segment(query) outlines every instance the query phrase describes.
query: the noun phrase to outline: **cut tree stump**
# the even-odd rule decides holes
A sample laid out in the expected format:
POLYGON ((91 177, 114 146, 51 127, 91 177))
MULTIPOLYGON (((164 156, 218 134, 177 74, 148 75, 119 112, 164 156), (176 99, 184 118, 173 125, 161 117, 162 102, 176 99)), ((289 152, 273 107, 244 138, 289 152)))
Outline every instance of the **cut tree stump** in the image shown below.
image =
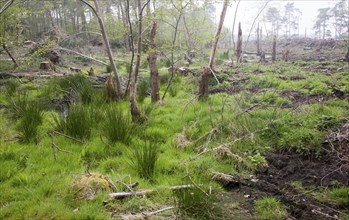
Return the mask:
POLYGON ((51 70, 55 70, 55 69, 52 63, 51 63, 47 61, 45 62, 41 62, 40 65, 39 69, 41 70, 45 70, 47 71, 51 70))

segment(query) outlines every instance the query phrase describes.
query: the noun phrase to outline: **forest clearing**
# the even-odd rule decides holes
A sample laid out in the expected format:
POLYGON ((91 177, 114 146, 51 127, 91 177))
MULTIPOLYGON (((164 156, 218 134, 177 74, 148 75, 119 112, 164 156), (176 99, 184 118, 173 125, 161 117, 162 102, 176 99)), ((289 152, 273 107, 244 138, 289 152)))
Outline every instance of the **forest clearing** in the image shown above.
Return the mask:
POLYGON ((68 0, 56 1, 28 0, 0 0, 0 219, 281 219, 349 219, 349 15, 348 2, 344 0, 333 1, 324 8, 314 8, 316 16, 311 31, 306 24, 303 5, 295 1, 169 0, 158 1, 152 0, 68 0))

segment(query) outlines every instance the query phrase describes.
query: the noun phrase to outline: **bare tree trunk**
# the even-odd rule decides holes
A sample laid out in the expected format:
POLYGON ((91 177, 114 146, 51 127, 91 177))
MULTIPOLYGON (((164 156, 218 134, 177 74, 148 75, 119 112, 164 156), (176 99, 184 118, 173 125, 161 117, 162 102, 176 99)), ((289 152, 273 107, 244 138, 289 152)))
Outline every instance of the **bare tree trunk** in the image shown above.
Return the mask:
POLYGON ((263 50, 263 36, 262 29, 263 31, 262 27, 259 31, 259 50, 262 54, 263 50))
POLYGON ((130 4, 129 0, 126 0, 126 17, 128 22, 129 30, 129 39, 131 54, 131 59, 129 71, 129 74, 125 90, 124 95, 124 97, 128 97, 127 96, 129 92, 129 90, 132 74, 133 69, 134 53, 134 49, 133 32, 132 25, 130 17, 130 12, 129 14, 130 8, 130 4))
POLYGON ((276 60, 276 36, 274 35, 273 39, 272 54, 272 61, 275 62, 276 60))
POLYGON ((223 7, 217 29, 213 40, 209 62, 208 67, 204 68, 201 78, 200 84, 199 87, 199 98, 203 97, 207 97, 209 92, 208 87, 208 82, 211 74, 209 74, 213 71, 215 64, 215 56, 219 39, 220 35, 223 25, 228 5, 229 0, 225 0, 223 6, 223 7))
POLYGON ((257 43, 256 41, 257 47, 257 55, 260 55, 260 31, 259 24, 258 24, 256 33, 257 35, 257 43))
MULTIPOLYGON (((127 20, 125 16, 125 11, 123 7, 123 5, 121 1, 120 0, 118 4, 119 6, 119 10, 118 10, 120 14, 122 21, 122 23, 125 29, 127 28, 127 22, 128 18, 127 20)), ((127 51, 131 50, 130 49, 128 33, 125 33, 123 39, 124 37, 124 43, 127 51)), ((129 13, 127 10, 126 13, 129 13)))
POLYGON ((12 54, 7 47, 5 43, 3 43, 2 46, 3 48, 9 56, 17 68, 19 66, 16 60, 12 54))
POLYGON ((142 46, 142 14, 144 7, 151 1, 149 0, 147 1, 143 7, 141 7, 141 0, 137 0, 138 16, 138 31, 137 48, 137 52, 135 65, 133 70, 133 74, 131 78, 130 91, 130 104, 131 104, 130 108, 132 119, 133 121, 137 121, 141 119, 141 112, 140 112, 136 98, 137 90, 137 79, 138 77, 141 58, 142 46))
POLYGON ((99 4, 99 0, 94 0, 95 4, 95 8, 85 0, 79 0, 81 1, 91 8, 92 10, 95 14, 98 20, 98 21, 102 35, 105 47, 106 47, 106 51, 108 55, 111 66, 113 70, 116 82, 117 97, 118 99, 122 97, 121 79, 118 72, 116 65, 113 59, 112 53, 107 35, 105 30, 104 23, 99 13, 100 11, 99 4))
POLYGON ((236 50, 235 45, 234 33, 235 29, 235 23, 238 9, 240 2, 240 0, 239 0, 236 6, 235 11, 233 23, 232 32, 232 37, 233 47, 233 51, 234 51, 236 50))
POLYGON ((156 102, 160 100, 159 91, 160 86, 159 79, 159 75, 158 68, 156 63, 157 57, 156 46, 155 39, 157 28, 157 22, 153 19, 150 34, 150 52, 148 58, 150 72, 151 84, 151 102, 156 102))
POLYGON ((242 35, 241 24, 239 21, 238 31, 238 35, 237 46, 236 51, 237 61, 238 63, 241 62, 242 50, 242 35))
POLYGON ((210 58, 208 67, 209 66, 212 69, 214 69, 215 63, 215 56, 219 39, 220 35, 223 25, 227 9, 229 0, 225 0, 223 6, 222 12, 221 13, 219 22, 215 35, 212 45, 210 58))

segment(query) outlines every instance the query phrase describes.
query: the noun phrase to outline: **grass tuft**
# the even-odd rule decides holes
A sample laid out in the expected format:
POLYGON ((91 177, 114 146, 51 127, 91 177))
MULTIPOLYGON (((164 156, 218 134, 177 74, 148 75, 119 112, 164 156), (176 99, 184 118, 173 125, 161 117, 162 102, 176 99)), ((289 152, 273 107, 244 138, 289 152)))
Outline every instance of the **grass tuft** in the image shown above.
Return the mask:
POLYGON ((111 144, 115 144, 117 142, 121 142, 125 144, 131 143, 130 142, 132 138, 133 128, 131 121, 130 115, 123 112, 120 106, 115 105, 111 105, 106 108, 105 115, 105 117, 103 129, 103 133, 111 144))
POLYGON ((131 163, 137 171, 138 175, 142 178, 149 180, 153 180, 152 179, 155 173, 156 164, 159 157, 160 152, 158 143, 153 141, 137 141, 134 143, 134 147, 131 156, 131 163))

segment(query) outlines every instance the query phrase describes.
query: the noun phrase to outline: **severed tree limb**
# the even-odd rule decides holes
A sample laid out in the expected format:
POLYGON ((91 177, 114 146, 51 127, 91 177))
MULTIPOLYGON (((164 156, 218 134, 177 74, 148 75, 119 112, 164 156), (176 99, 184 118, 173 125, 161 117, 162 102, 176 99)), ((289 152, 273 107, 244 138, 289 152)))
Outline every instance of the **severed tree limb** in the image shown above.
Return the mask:
POLYGON ((92 60, 96 62, 104 65, 108 65, 108 64, 100 60, 98 60, 92 57, 90 57, 86 55, 80 53, 76 51, 75 51, 65 48, 60 47, 59 50, 75 54, 82 57, 92 60))

